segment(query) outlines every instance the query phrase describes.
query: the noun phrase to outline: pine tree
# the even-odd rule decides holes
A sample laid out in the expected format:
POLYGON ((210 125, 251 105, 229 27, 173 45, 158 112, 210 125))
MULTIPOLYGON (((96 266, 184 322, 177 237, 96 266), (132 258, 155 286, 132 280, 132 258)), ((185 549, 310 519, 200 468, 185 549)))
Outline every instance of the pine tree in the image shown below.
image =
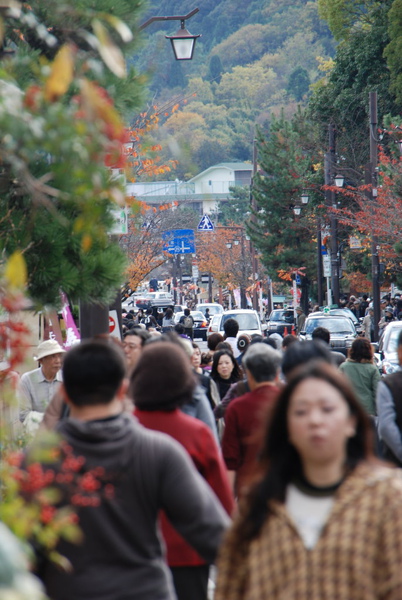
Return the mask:
POLYGON ((273 280, 278 280, 278 272, 305 267, 309 279, 315 279, 316 223, 314 201, 304 208, 299 217, 295 216, 293 208, 299 202, 302 190, 308 180, 312 181, 319 176, 312 169, 312 165, 317 162, 314 144, 306 141, 312 139, 311 127, 300 110, 291 121, 287 121, 283 114, 277 119, 273 117, 268 134, 258 131, 258 157, 259 171, 254 178, 253 193, 258 207, 255 213, 255 220, 249 224, 249 232, 256 246, 260 250, 262 262, 273 280))
POLYGON ((124 54, 135 47, 130 29, 138 17, 138 4, 121 1, 98 0, 89 6, 85 0, 77 0, 60 3, 56 0, 34 0, 23 6, 19 15, 3 13, 5 30, 3 53, 6 57, 0 77, 0 158, 2 169, 0 177, 0 248, 5 258, 17 250, 22 252, 28 268, 28 293, 37 305, 58 304, 60 288, 74 300, 108 301, 115 293, 115 289, 122 283, 126 260, 117 243, 111 241, 109 234, 113 220, 112 211, 116 201, 124 203, 124 188, 111 178, 110 166, 120 168, 124 166, 123 147, 126 137, 124 123, 118 111, 127 114, 139 104, 141 87, 132 68, 127 78, 124 54))

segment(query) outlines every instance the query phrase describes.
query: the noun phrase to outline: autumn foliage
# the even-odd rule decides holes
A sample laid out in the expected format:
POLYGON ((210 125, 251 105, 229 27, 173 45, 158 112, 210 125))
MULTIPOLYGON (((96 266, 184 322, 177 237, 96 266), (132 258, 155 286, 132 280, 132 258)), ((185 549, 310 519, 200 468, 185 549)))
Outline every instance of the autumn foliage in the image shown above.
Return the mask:
POLYGON ((244 228, 242 226, 231 225, 227 226, 217 226, 213 232, 196 233, 196 238, 198 265, 200 272, 210 272, 219 285, 229 289, 233 289, 241 286, 246 288, 250 285, 251 267, 251 262, 248 242, 245 238, 244 228), (229 249, 226 244, 231 244, 229 249))

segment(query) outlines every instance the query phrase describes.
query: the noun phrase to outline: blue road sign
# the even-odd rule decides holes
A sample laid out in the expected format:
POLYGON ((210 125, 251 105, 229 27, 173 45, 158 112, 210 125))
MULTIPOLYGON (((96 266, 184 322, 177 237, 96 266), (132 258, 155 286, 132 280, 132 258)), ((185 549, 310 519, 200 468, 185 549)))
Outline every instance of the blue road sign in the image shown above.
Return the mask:
POLYGON ((194 231, 189 229, 175 230, 170 230, 163 233, 164 246, 163 250, 171 254, 178 254, 195 253, 195 242, 194 231))
POLYGON ((198 225, 197 230, 200 231, 214 231, 214 226, 209 216, 205 214, 201 219, 198 225))
POLYGON ((301 285, 301 278, 299 274, 297 273, 295 277, 295 280, 297 285, 301 285))

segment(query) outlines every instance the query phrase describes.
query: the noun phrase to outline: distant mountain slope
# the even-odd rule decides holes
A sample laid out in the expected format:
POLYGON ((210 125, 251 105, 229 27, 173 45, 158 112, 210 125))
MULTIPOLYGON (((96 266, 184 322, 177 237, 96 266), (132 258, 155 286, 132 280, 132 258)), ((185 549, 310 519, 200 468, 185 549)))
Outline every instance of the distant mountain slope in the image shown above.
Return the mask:
POLYGON ((149 72, 151 101, 160 106, 185 99, 179 111, 169 117, 157 133, 167 157, 173 153, 179 162, 177 174, 180 178, 190 176, 216 162, 251 159, 252 145, 256 123, 268 122, 272 112, 278 113, 283 107, 286 114, 293 114, 298 103, 305 104, 309 95, 309 86, 321 78, 320 63, 333 56, 335 48, 333 39, 324 22, 318 18, 317 1, 307 0, 204 0, 151 0, 146 16, 185 15, 198 6, 201 11, 185 23, 187 28, 193 34, 203 34, 197 42, 194 60, 179 63, 173 59, 173 54, 167 49, 164 35, 173 33, 179 26, 179 22, 155 23, 144 33, 147 44, 136 61, 140 69, 149 72))

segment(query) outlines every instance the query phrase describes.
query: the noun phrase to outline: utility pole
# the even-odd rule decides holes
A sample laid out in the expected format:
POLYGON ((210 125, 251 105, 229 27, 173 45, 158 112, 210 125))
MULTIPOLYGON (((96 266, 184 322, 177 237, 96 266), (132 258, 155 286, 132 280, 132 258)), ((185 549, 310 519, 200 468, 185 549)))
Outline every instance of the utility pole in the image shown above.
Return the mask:
MULTIPOLYGON (((250 242, 250 250, 252 265, 252 278, 253 286, 252 303, 253 309, 258 311, 258 300, 257 291, 255 287, 257 270, 257 262, 255 248, 251 239, 250 242)), ((257 170, 257 144, 254 138, 253 145, 253 174, 251 184, 251 205, 254 212, 256 209, 256 203, 253 192, 252 193, 254 180, 257 170)), ((253 211, 252 217, 252 221, 257 220, 253 211)))
MULTIPOLYGON (((330 210, 330 243, 331 265, 331 277, 332 299, 335 304, 339 304, 339 297, 340 293, 339 286, 339 266, 338 243, 338 221, 335 214, 330 210)), ((336 159, 336 132, 333 124, 329 124, 329 151, 327 154, 327 163, 325 171, 325 183, 332 186, 334 183, 334 167, 336 159)), ((328 191, 327 198, 327 205, 333 209, 337 208, 336 201, 336 193, 332 191, 328 191)))
POLYGON ((324 305, 323 296, 323 274, 322 251, 322 233, 321 228, 322 226, 320 217, 317 217, 317 298, 319 307, 324 305))
MULTIPOLYGON (((371 184, 370 199, 373 203, 377 196, 377 166, 378 162, 377 131, 377 92, 369 92, 370 123, 370 153, 369 174, 366 169, 367 178, 371 184)), ((372 266, 372 295, 374 314, 374 341, 378 341, 378 323, 381 317, 380 312, 380 294, 378 241, 373 227, 372 231, 371 242, 372 266)))

